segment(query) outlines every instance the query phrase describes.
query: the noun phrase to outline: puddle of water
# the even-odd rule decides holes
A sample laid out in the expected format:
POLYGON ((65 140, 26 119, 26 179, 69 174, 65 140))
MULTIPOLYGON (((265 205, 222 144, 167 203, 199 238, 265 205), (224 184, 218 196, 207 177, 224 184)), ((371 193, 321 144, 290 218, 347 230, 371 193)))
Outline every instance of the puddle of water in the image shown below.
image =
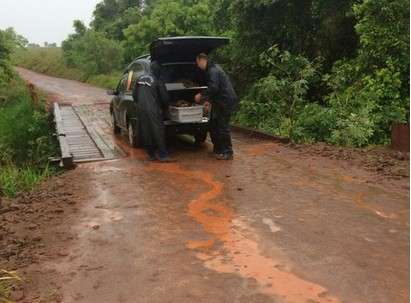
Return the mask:
POLYGON ((110 202, 113 198, 111 193, 109 189, 104 189, 100 186, 98 186, 97 191, 99 194, 96 199, 101 207, 99 207, 99 215, 92 220, 86 223, 87 226, 92 227, 95 225, 99 225, 110 224, 114 222, 120 221, 124 219, 123 214, 119 211, 114 209, 110 207, 110 202))
MULTIPOLYGON (((235 273, 246 279, 254 279, 259 283, 261 293, 282 298, 285 303, 305 303, 310 301, 321 303, 338 303, 338 299, 328 294, 325 288, 317 284, 304 280, 293 273, 285 270, 286 266, 280 256, 277 260, 263 256, 256 241, 251 239, 245 235, 244 230, 254 234, 251 228, 240 220, 235 218, 234 211, 223 201, 216 200, 223 193, 223 184, 215 180, 211 174, 201 171, 192 172, 185 170, 176 164, 152 164, 146 169, 183 176, 192 180, 194 185, 200 181, 209 186, 209 190, 201 193, 188 204, 188 215, 198 222, 210 236, 210 240, 202 241, 188 241, 186 245, 189 249, 195 250, 197 258, 203 261, 206 267, 221 273, 235 273), (222 242, 222 247, 216 248, 215 241, 222 242)), ((276 230, 273 222, 272 227, 276 230)))

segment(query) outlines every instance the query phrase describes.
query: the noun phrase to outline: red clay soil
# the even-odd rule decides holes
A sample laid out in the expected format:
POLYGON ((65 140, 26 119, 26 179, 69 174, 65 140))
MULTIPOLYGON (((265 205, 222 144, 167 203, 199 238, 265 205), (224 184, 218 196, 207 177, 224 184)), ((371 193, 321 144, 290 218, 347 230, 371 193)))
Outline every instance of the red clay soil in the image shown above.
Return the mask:
POLYGON ((317 144, 305 145, 290 145, 290 147, 298 151, 303 155, 313 155, 320 156, 332 159, 341 160, 354 166, 363 168, 381 178, 383 177, 398 180, 405 178, 409 178, 410 173, 409 160, 409 153, 407 152, 395 151, 388 147, 381 146, 366 148, 345 148, 333 146, 322 143, 315 143, 317 144))

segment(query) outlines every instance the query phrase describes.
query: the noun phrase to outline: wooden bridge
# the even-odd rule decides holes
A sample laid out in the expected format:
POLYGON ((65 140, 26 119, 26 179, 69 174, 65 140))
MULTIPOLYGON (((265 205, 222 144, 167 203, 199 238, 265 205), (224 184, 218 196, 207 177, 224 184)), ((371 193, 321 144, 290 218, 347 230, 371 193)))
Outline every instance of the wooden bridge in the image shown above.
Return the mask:
POLYGON ((76 163, 105 160, 118 158, 124 154, 121 150, 116 147, 113 140, 111 132, 111 124, 109 116, 108 105, 107 103, 74 106, 54 103, 54 116, 56 128, 61 154, 61 165, 67 168, 73 167, 76 163))

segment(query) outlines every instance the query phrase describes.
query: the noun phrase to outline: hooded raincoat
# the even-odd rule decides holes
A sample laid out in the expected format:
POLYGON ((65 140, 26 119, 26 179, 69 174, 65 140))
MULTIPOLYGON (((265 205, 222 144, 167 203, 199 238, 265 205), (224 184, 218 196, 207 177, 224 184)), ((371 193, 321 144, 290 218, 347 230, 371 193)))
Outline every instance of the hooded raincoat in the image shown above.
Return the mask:
POLYGON ((137 124, 140 143, 147 151, 152 152, 158 150, 162 153, 166 153, 165 132, 165 128, 163 123, 164 117, 164 113, 168 105, 169 97, 164 83, 159 80, 159 73, 157 64, 152 64, 152 68, 153 76, 149 75, 144 75, 138 78, 133 89, 133 98, 136 102, 137 112, 137 124))

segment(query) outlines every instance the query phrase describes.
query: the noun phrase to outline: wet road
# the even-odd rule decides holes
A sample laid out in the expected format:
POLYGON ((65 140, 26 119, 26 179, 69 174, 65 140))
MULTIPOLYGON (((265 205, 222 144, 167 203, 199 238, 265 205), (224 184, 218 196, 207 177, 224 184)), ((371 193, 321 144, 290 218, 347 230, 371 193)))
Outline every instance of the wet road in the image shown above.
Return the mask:
MULTIPOLYGON (((174 164, 147 163, 141 150, 129 148, 122 138, 111 139, 129 155, 121 159, 79 165, 74 173, 79 183, 87 187, 77 215, 70 220, 69 231, 74 239, 68 248, 69 255, 40 265, 56 270, 61 278, 63 302, 190 302, 219 303, 223 302, 260 303, 333 303, 342 302, 357 303, 409 302, 409 193, 408 180, 393 181, 383 180, 377 184, 369 172, 326 158, 301 156, 298 152, 278 143, 250 138, 234 133, 235 161, 219 163, 210 156, 211 146, 196 148, 186 142, 178 142, 171 147, 178 161, 174 164)), ((91 104, 107 101, 104 91, 77 82, 53 78, 21 70, 22 76, 60 100, 77 104, 91 104)))

